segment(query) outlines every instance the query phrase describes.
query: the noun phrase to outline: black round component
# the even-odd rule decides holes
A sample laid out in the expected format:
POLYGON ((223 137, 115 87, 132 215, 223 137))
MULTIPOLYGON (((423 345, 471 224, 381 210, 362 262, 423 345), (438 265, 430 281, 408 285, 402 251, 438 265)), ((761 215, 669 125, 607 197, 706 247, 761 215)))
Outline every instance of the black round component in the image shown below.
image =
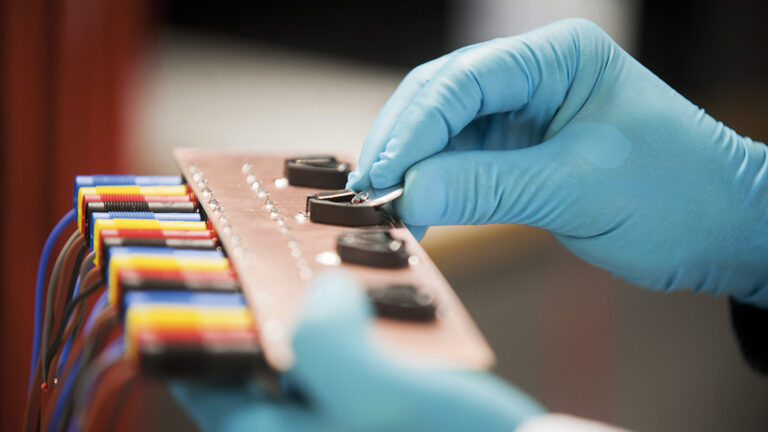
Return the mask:
POLYGON ((368 291, 368 295, 371 299, 378 315, 384 317, 403 320, 416 321, 430 321, 435 319, 436 308, 433 296, 423 292, 412 285, 408 284, 398 284, 372 288, 368 291))
POLYGON ((343 234, 338 237, 337 244, 337 252, 342 262, 382 268, 399 268, 407 266, 409 255, 402 240, 395 239, 388 231, 363 231, 361 232, 343 234))
POLYGON ((367 226, 383 224, 386 220, 386 213, 379 207, 351 203, 351 199, 355 196, 355 192, 350 190, 340 190, 338 191, 310 194, 307 199, 306 213, 307 211, 310 221, 319 223, 348 226, 367 226))
POLYGON ((346 184, 348 175, 350 171, 350 165, 347 163, 339 162, 334 156, 326 155, 315 155, 304 157, 285 159, 284 174, 290 185, 308 187, 319 189, 343 189, 346 184))

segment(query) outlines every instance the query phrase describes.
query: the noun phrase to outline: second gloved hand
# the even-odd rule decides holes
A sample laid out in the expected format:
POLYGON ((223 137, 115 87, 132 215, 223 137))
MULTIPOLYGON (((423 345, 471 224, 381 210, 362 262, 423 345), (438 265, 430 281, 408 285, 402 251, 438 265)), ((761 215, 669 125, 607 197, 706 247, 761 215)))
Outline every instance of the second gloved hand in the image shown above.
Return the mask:
POLYGON ((368 332, 371 316, 371 306, 359 286, 352 280, 342 275, 327 275, 314 281, 303 319, 294 336, 295 364, 285 377, 288 383, 302 392, 307 398, 306 404, 291 400, 278 401, 271 399, 255 382, 234 388, 176 382, 171 387, 171 392, 203 430, 248 431, 434 431, 513 431, 519 424, 543 411, 533 400, 498 378, 486 372, 437 369, 423 369, 401 365, 371 345, 368 332))
POLYGON ((685 289, 732 296, 740 301, 768 308, 768 146, 738 135, 689 102, 626 53, 598 27, 584 20, 565 20, 517 37, 498 39, 465 48, 418 67, 407 76, 377 118, 364 145, 357 170, 350 175, 349 187, 359 190, 369 186, 384 188, 405 180, 405 192, 395 205, 403 221, 412 226, 464 224, 517 223, 546 228, 579 257, 638 284, 657 290, 685 289))

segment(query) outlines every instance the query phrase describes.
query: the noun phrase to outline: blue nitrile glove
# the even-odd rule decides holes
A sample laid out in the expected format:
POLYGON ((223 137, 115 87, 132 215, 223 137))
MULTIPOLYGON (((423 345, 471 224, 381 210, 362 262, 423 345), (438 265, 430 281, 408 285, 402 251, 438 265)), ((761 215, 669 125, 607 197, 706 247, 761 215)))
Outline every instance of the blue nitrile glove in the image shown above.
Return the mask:
POLYGON ((372 346, 367 333, 371 317, 371 307, 362 291, 352 279, 340 274, 320 276, 313 284, 302 320, 293 338, 296 362, 284 378, 307 397, 307 403, 271 400, 255 383, 244 384, 241 388, 216 387, 178 382, 171 384, 171 392, 203 430, 335 431, 464 431, 473 430, 510 432, 522 421, 543 412, 535 402, 497 377, 486 372, 438 369, 422 369, 401 365, 372 346))
POLYGON ((595 25, 585 20, 564 20, 516 37, 497 39, 458 50, 414 69, 402 82, 376 120, 364 144, 357 170, 350 175, 348 187, 358 190, 368 187, 383 188, 405 181, 405 193, 395 204, 398 214, 420 236, 428 225, 516 223, 549 229, 563 245, 587 261, 648 288, 667 291, 682 289, 734 296, 738 300, 768 308, 768 147, 731 131, 691 103, 632 58, 595 25))

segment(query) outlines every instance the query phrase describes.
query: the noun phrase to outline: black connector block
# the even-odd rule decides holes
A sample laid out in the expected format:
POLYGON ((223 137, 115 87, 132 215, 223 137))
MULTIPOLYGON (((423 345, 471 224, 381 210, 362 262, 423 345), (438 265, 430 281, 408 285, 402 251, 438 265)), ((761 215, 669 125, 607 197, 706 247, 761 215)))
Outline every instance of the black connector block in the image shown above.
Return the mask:
POLYGON ((262 350, 257 344, 227 344, 207 343, 169 343, 162 341, 142 342, 139 348, 139 364, 142 372, 146 377, 169 378, 183 378, 229 380, 236 380, 255 374, 261 369, 266 368, 262 350))

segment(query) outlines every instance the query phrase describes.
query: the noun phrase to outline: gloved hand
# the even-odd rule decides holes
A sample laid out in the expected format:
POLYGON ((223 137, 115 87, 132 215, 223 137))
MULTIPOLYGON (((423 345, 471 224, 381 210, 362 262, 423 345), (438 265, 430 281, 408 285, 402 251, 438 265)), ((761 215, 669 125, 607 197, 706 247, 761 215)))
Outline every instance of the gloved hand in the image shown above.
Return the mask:
POLYGON ((734 296, 737 300, 768 308, 768 147, 734 132, 700 110, 632 58, 595 25, 585 20, 564 20, 517 37, 502 38, 464 48, 415 68, 404 80, 379 114, 364 144, 357 169, 350 175, 348 188, 389 187, 404 180, 406 189, 394 208, 418 236, 430 225, 509 223, 532 225, 550 230, 563 245, 587 261, 645 287, 664 291, 682 289, 734 296))
POLYGON ((239 388, 216 387, 178 382, 171 384, 171 392, 203 430, 335 431, 512 431, 523 420, 543 412, 535 402, 514 388, 489 373, 474 371, 420 369, 399 364, 371 346, 366 334, 371 314, 370 304, 353 281, 341 275, 325 275, 315 280, 303 318, 293 338, 296 362, 285 378, 292 386, 301 390, 309 400, 306 404, 290 400, 274 401, 255 383, 248 383, 239 388))

